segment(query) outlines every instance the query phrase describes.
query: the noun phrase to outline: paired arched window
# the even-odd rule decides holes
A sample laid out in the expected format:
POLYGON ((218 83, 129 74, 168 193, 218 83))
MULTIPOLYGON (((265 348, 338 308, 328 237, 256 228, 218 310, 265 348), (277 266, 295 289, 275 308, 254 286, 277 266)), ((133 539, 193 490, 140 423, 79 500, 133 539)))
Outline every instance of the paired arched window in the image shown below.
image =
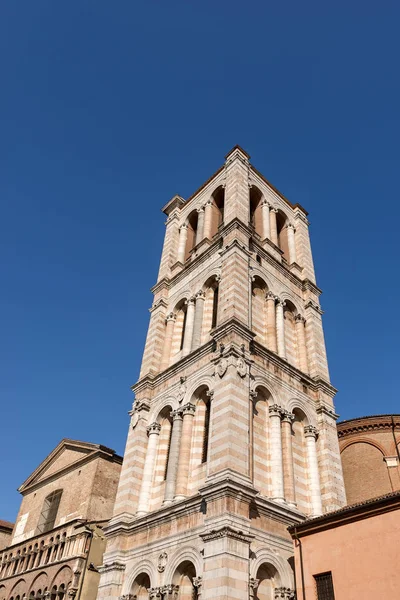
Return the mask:
POLYGON ((44 501, 41 513, 39 519, 37 529, 37 534, 46 532, 53 529, 55 523, 60 502, 62 494, 62 490, 56 490, 46 497, 44 501))

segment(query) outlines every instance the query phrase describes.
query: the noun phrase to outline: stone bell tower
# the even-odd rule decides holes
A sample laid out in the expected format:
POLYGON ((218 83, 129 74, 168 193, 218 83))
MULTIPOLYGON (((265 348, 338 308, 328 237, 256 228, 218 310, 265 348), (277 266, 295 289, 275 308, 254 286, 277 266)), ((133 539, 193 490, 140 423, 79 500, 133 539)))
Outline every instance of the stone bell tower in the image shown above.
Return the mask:
POLYGON ((249 155, 238 146, 229 151, 223 166, 187 200, 175 195, 163 210, 167 217, 163 249, 139 381, 132 387, 135 395, 121 477, 113 517, 105 531, 108 539, 99 590, 99 599, 137 598, 195 600, 258 599, 293 598, 292 543, 286 528, 307 516, 342 507, 345 499, 333 404, 334 388, 330 385, 319 302, 320 290, 316 287, 306 211, 299 204, 292 204, 249 163, 249 155))

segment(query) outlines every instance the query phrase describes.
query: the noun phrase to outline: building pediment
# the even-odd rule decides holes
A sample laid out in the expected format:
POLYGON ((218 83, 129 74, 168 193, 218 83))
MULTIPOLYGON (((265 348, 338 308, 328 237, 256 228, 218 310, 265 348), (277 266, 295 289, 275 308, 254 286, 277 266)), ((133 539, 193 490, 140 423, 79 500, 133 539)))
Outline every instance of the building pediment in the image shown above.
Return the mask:
POLYGON ((116 460, 122 463, 122 458, 116 455, 115 451, 101 445, 67 439, 63 439, 56 447, 40 464, 35 470, 23 483, 18 489, 22 494, 31 488, 62 475, 69 471, 80 467, 87 462, 100 456, 108 460, 116 460))

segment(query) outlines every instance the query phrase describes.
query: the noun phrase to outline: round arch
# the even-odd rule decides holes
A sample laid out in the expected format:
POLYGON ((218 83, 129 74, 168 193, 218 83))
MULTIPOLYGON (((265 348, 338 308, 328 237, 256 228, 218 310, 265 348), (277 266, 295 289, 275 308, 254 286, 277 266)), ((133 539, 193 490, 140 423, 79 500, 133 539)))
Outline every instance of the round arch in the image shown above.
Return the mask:
POLYGON ((70 567, 66 565, 62 567, 61 567, 55 575, 49 587, 51 589, 56 585, 58 586, 64 583, 67 587, 69 583, 70 584, 73 578, 73 573, 70 567))
POLYGON ((154 407, 150 410, 148 418, 148 423, 150 424, 157 421, 157 423, 161 412, 163 412, 165 408, 170 407, 172 411, 179 407, 176 398, 172 396, 167 396, 166 398, 162 398, 157 402, 156 402, 154 407))
POLYGON ((347 448, 352 445, 359 444, 357 443, 362 443, 370 445, 374 447, 381 452, 383 456, 387 455, 383 447, 378 442, 367 437, 359 437, 359 438, 351 440, 345 441, 342 446, 341 444, 340 447, 340 453, 341 453, 347 448))
POLYGON ((214 386, 215 379, 210 375, 202 374, 193 380, 188 388, 187 388, 185 396, 181 404, 185 404, 191 401, 191 399, 197 390, 203 386, 208 387, 209 390, 213 390, 214 386))
POLYGON ((127 573, 124 579, 122 590, 122 595, 126 595, 130 594, 135 581, 141 573, 145 573, 149 577, 151 585, 150 587, 153 587, 157 585, 157 570, 154 564, 148 559, 144 559, 137 562, 135 561, 129 569, 129 562, 126 567, 127 573))
POLYGON ((171 581, 174 575, 180 564, 186 561, 191 562, 195 568, 197 577, 202 575, 202 567, 203 563, 202 558, 199 551, 194 547, 188 546, 177 550, 172 556, 166 568, 165 575, 165 581, 171 581))
POLYGON ((278 585, 290 588, 292 588, 294 584, 294 579, 292 570, 288 562, 280 556, 265 548, 263 548, 255 552, 256 556, 250 566, 250 576, 255 578, 260 567, 266 564, 270 564, 276 569, 277 575, 278 585))
POLYGON ((33 591, 36 592, 36 588, 40 587, 42 589, 48 586, 48 576, 46 572, 42 571, 34 578, 29 588, 28 595, 33 591))
POLYGON ((302 399, 298 398, 291 398, 287 404, 287 411, 294 413, 297 409, 297 411, 301 411, 304 415, 306 424, 315 426, 317 425, 315 417, 312 413, 309 407, 302 399))

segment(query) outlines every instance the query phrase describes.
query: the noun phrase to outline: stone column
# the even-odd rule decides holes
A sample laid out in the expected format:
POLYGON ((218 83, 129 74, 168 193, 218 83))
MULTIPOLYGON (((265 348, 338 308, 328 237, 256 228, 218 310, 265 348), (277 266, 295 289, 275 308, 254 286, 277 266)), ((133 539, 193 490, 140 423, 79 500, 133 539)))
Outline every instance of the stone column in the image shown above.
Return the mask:
POLYGON ((180 451, 179 455, 177 479, 175 500, 180 500, 185 498, 187 494, 187 488, 189 472, 191 447, 193 426, 195 410, 195 406, 189 402, 182 408, 183 419, 180 451))
POLYGON ((267 239, 266 238, 270 239, 270 206, 267 200, 263 199, 261 203, 262 218, 263 232, 263 239, 267 239))
POLYGON ((281 421, 282 408, 276 404, 269 407, 270 429, 270 454, 271 474, 272 484, 271 495, 272 499, 278 502, 284 502, 284 496, 283 465, 282 454, 281 421))
POLYGON ((176 315, 172 312, 167 315, 166 320, 166 325, 165 336, 161 361, 160 369, 161 371, 165 369, 169 366, 171 349, 172 341, 174 326, 176 319, 176 315))
POLYGON ((203 290, 199 290, 196 295, 196 302, 194 322, 193 340, 192 349, 195 349, 199 347, 201 343, 201 333, 202 329, 203 315, 205 299, 205 294, 203 290))
POLYGON ((192 348, 193 332, 194 327, 195 305, 195 298, 193 297, 187 301, 187 306, 186 323, 185 327, 183 348, 182 351, 184 357, 189 354, 192 348))
POLYGON ((249 600, 254 600, 254 599, 256 596, 256 591, 258 587, 259 583, 259 580, 252 577, 250 577, 249 582, 249 600))
POLYGON ((277 221, 276 216, 278 212, 279 211, 275 208, 271 208, 270 211, 270 238, 273 243, 277 246, 279 246, 278 240, 277 227, 277 221))
POLYGON ((204 207, 201 207, 197 209, 198 214, 198 218, 196 236, 195 245, 199 244, 202 240, 204 236, 204 218, 205 214, 204 207))
POLYGON ((179 585, 171 584, 167 585, 165 585, 160 588, 160 592, 163 599, 164 600, 178 600, 179 596, 179 585))
POLYGON ((141 516, 147 513, 149 509, 149 503, 153 477, 158 445, 159 435, 161 427, 156 421, 147 428, 148 438, 148 442, 145 462, 144 465, 143 474, 138 506, 137 516, 141 516))
POLYGON ((200 576, 193 578, 193 586, 195 587, 196 591, 196 600, 201 600, 202 596, 202 577, 200 576))
POLYGON ((272 292, 268 292, 266 296, 267 306, 267 346, 272 352, 277 352, 276 326, 276 321, 275 304, 276 298, 272 292))
POLYGON ((183 224, 180 228, 179 233, 179 241, 177 257, 177 261, 181 262, 183 265, 185 262, 185 254, 186 246, 188 231, 188 226, 187 224, 183 224))
POLYGON ((289 248, 289 263, 291 264, 297 262, 296 250, 295 237, 295 228, 290 222, 287 226, 288 250, 289 248))
POLYGON ((206 202, 204 209, 204 236, 202 237, 206 238, 211 239, 212 218, 213 208, 213 203, 211 199, 206 202))
POLYGON ((278 355, 286 359, 285 339, 284 322, 284 310, 285 302, 278 299, 276 310, 276 320, 277 340, 278 355))
POLYGON ((299 367, 303 372, 308 373, 308 368, 307 351, 305 333, 305 327, 306 319, 299 314, 295 316, 296 332, 297 342, 299 361, 299 367))
POLYGON ((282 446, 283 462, 284 484, 285 498, 288 504, 292 506, 296 506, 295 493, 294 465, 293 462, 292 437, 292 423, 294 419, 294 415, 290 412, 284 411, 282 414, 282 446))
POLYGON ((166 476, 165 494, 164 499, 164 504, 170 504, 174 498, 177 479, 179 455, 180 451, 182 428, 182 410, 176 410, 172 412, 173 421, 168 462, 168 468, 166 476))
POLYGON ((322 504, 319 473, 316 448, 317 430, 314 426, 309 425, 304 428, 307 452, 308 475, 311 499, 312 516, 318 516, 322 514, 322 504))

